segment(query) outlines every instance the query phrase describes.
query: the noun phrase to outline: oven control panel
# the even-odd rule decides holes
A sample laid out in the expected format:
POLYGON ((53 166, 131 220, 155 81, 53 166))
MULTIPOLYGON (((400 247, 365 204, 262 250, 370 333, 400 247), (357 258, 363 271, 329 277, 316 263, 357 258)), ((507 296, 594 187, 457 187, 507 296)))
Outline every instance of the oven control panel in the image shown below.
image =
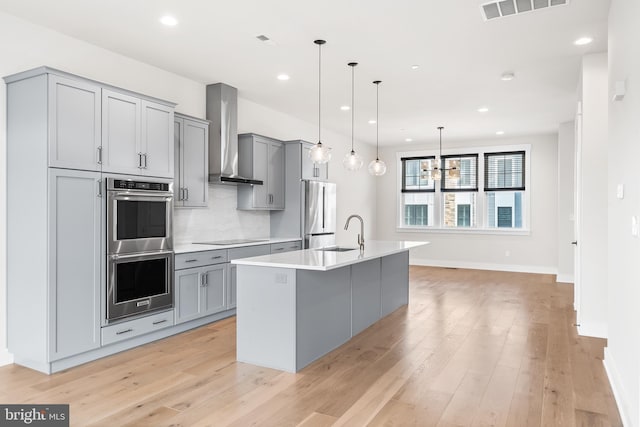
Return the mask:
POLYGON ((158 191, 162 191, 166 192, 169 191, 169 183, 151 182, 140 181, 124 180, 114 179, 112 182, 112 188, 115 189, 135 190, 158 191))

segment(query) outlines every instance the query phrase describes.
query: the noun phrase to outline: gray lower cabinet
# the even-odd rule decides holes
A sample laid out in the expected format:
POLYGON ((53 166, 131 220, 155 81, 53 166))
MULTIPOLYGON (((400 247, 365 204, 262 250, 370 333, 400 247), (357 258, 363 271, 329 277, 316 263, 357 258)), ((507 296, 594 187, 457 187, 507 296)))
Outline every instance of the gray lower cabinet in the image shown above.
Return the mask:
POLYGON ((101 225, 102 209, 100 173, 50 168, 36 174, 17 164, 8 170, 10 182, 16 183, 22 173, 33 173, 30 178, 22 177, 33 188, 38 188, 35 194, 25 195, 25 185, 12 185, 8 187, 7 272, 7 293, 8 349, 14 356, 15 363, 50 374, 53 362, 100 347, 100 302, 103 229, 101 225))
POLYGON ((238 141, 239 159, 239 175, 245 177, 263 181, 263 185, 238 186, 237 209, 256 210, 280 210, 285 208, 285 152, 284 145, 281 141, 255 134, 241 134, 238 141))
MULTIPOLYGON (((177 324, 220 312, 227 309, 227 296, 226 285, 227 268, 226 255, 220 259, 222 263, 218 264, 175 270, 175 323, 177 324)), ((185 264, 177 260, 190 254, 182 254, 177 256, 176 266, 185 264)), ((205 254, 206 252, 197 255, 205 254)))
POLYGON ((176 195, 174 207, 206 207, 208 203, 208 142, 209 122, 175 113, 174 118, 175 183, 174 190, 176 195))

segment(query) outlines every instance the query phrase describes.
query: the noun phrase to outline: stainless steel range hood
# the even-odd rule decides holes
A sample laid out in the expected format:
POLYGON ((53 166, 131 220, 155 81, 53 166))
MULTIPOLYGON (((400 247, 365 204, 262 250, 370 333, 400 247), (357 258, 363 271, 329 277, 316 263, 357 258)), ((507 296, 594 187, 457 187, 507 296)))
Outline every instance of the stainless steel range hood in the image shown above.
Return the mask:
POLYGON ((237 88, 221 83, 206 86, 206 118, 211 121, 209 136, 209 182, 213 183, 262 185, 263 181, 246 178, 238 175, 238 144, 237 121, 237 88))

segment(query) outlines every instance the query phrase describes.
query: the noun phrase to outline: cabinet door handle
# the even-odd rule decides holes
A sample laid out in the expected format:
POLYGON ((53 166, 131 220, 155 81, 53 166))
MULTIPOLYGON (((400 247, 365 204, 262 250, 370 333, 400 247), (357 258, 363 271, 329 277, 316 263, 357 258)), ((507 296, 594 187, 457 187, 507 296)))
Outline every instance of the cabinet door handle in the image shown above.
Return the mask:
POLYGON ((274 251, 281 251, 285 249, 282 247, 278 247, 280 248, 275 248, 274 251))
POLYGON ((162 320, 155 321, 151 324, 156 325, 161 324, 167 322, 167 319, 164 319, 162 320))
POLYGON ((314 165, 313 172, 313 176, 315 177, 319 177, 319 168, 315 166, 314 165))
POLYGON ((116 332, 116 335, 121 335, 123 334, 132 332, 134 330, 131 328, 128 329, 116 332))
POLYGON ((206 274, 205 274, 202 276, 203 280, 203 286, 208 286, 208 278, 206 274))
POLYGON ((102 146, 99 146, 97 150, 98 150, 98 164, 102 164, 102 150, 103 150, 102 146))
POLYGON ((141 169, 142 167, 142 153, 137 153, 138 157, 138 168, 141 169))
POLYGON ((220 259, 223 257, 221 256, 213 256, 212 259, 220 259))
POLYGON ((198 260, 196 259, 190 259, 183 261, 186 263, 190 263, 195 262, 198 260))
POLYGON ((144 160, 144 167, 142 168, 147 169, 147 153, 145 153, 143 154, 144 160))
POLYGON ((189 199, 189 190, 186 186, 184 189, 186 193, 185 199, 183 199, 188 201, 189 199))
POLYGON ((97 197, 102 198, 102 180, 100 179, 98 180, 97 181, 97 186, 98 188, 97 193, 97 197))

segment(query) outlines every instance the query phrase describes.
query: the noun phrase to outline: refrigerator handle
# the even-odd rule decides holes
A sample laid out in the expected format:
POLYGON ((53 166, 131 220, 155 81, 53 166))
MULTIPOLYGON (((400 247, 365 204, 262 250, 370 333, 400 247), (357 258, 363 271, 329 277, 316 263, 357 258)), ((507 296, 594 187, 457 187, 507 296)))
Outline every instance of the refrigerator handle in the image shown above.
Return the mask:
POLYGON ((324 231, 325 225, 325 221, 326 205, 325 207, 326 196, 325 191, 326 193, 326 188, 323 184, 322 189, 322 227, 324 231))

